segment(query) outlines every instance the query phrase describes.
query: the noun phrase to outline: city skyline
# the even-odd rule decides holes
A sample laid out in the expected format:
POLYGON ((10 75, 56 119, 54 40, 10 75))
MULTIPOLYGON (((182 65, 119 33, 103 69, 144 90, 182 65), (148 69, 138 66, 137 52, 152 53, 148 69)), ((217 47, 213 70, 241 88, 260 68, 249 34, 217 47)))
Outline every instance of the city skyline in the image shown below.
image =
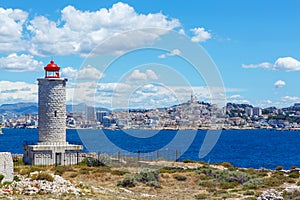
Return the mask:
POLYGON ((37 1, 30 3, 19 1, 1 1, 0 6, 0 16, 2 26, 0 33, 0 104, 22 102, 37 102, 37 88, 36 79, 43 76, 44 72, 43 68, 53 59, 61 68, 62 76, 68 77, 67 101, 76 103, 80 101, 111 109, 128 107, 149 108, 169 106, 187 101, 192 93, 201 101, 212 102, 211 88, 219 95, 228 102, 249 104, 265 108, 270 106, 287 107, 300 101, 300 95, 297 89, 300 66, 299 57, 300 47, 297 42, 300 28, 296 26, 300 18, 300 13, 296 11, 300 3, 296 1, 251 1, 237 2, 231 1, 221 2, 188 1, 184 4, 179 1, 166 1, 162 2, 155 0, 150 2, 122 1, 96 1, 90 0, 85 2, 63 1, 52 1, 47 4, 37 1), (215 64, 224 87, 209 85, 204 74, 198 74, 184 54, 192 53, 183 50, 181 42, 177 41, 178 47, 172 49, 162 48, 148 48, 150 44, 166 40, 170 31, 179 38, 183 37, 192 44, 184 43, 185 47, 198 44, 215 64), (95 53, 101 55, 101 61, 93 59, 95 53), (76 88, 80 88, 80 95, 76 94, 76 88), (126 42, 119 40, 126 36, 126 42), (116 103, 111 102, 113 98, 117 99, 116 103), (114 59, 107 67, 107 62, 114 59), (104 48, 97 52, 99 46, 104 48), (147 29, 152 28, 152 32, 147 29))

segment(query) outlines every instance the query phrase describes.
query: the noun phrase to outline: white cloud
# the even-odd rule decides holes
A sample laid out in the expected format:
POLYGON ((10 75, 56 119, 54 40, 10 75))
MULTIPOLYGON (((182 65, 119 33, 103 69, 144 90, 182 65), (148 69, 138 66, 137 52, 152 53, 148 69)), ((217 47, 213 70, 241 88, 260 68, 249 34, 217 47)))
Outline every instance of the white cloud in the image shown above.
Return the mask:
POLYGON ((34 35, 31 39, 31 52, 37 55, 57 55, 78 54, 85 55, 89 53, 97 46, 102 43, 107 39, 121 33, 134 30, 148 28, 158 28, 165 29, 165 31, 137 31, 131 34, 125 36, 125 40, 121 35, 119 41, 113 41, 104 48, 99 49, 104 52, 117 51, 121 51, 132 46, 137 47, 155 39, 166 33, 166 30, 171 30, 180 26, 180 22, 176 19, 170 19, 161 13, 138 14, 134 9, 134 8, 124 3, 120 2, 115 4, 109 9, 103 8, 94 12, 78 10, 72 6, 65 7, 61 12, 62 16, 60 20, 62 25, 52 21, 42 16, 35 17, 26 28, 34 35))
POLYGON ((206 32, 205 28, 199 27, 201 28, 194 28, 189 30, 195 35, 191 38, 192 43, 193 42, 204 42, 211 38, 211 34, 207 31, 206 32))
POLYGON ((281 58, 278 58, 275 62, 274 64, 273 64, 266 62, 258 64, 253 64, 247 65, 243 64, 242 67, 243 68, 261 68, 274 70, 285 71, 289 72, 290 71, 299 71, 300 69, 300 61, 297 60, 291 57, 285 57, 281 58))
POLYGON ((184 29, 180 29, 178 33, 182 35, 186 35, 184 29))
POLYGON ((32 84, 24 82, 18 82, 4 81, 0 81, 0 104, 6 103, 8 102, 12 103, 25 102, 37 102, 37 84, 32 84))
POLYGON ((138 70, 134 70, 128 77, 127 80, 131 82, 131 81, 134 82, 143 82, 149 80, 154 80, 158 79, 158 77, 156 73, 152 70, 149 69, 144 72, 141 72, 141 71, 137 69, 138 70))
POLYGON ((283 102, 289 102, 293 103, 298 102, 300 101, 300 98, 295 96, 283 96, 285 97, 281 97, 280 100, 283 102))
POLYGON ((162 59, 167 57, 168 56, 177 56, 181 54, 181 51, 179 49, 175 49, 173 50, 169 53, 159 55, 158 58, 162 58, 162 59))
POLYGON ((68 78, 73 79, 77 78, 77 80, 97 80, 101 79, 104 75, 103 73, 94 67, 93 67, 89 65, 85 67, 84 67, 79 70, 76 69, 71 67, 67 67, 62 69, 62 76, 64 76, 68 78))
POLYGON ((10 52, 14 51, 23 50, 25 49, 25 44, 23 40, 22 42, 22 37, 23 25, 26 20, 28 16, 28 13, 18 9, 6 9, 0 8, 0 25, 1 23, 0 30, 0 51, 3 52, 10 52))
POLYGON ((231 99, 238 99, 243 98, 241 95, 237 94, 236 95, 232 95, 228 98, 231 99))
POLYGON ((251 65, 242 64, 242 68, 258 68, 271 69, 272 67, 273 66, 269 63, 265 62, 264 63, 256 64, 249 64, 251 65))
POLYGON ((6 57, 1 57, 0 60, 0 70, 16 72, 32 71, 36 71, 44 69, 43 68, 43 62, 35 60, 33 56, 24 54, 18 55, 14 53, 12 54, 11 54, 6 57))
POLYGON ((280 88, 285 86, 286 84, 284 81, 280 80, 279 80, 275 82, 274 85, 276 88, 280 88))

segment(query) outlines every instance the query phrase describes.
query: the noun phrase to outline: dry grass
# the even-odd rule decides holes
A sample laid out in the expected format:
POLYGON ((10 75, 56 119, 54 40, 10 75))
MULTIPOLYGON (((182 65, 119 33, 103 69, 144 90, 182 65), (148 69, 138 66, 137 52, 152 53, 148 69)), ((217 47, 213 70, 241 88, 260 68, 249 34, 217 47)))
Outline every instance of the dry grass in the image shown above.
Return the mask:
MULTIPOLYGON (((163 161, 158 164, 164 163, 167 168, 151 163, 139 163, 131 161, 126 165, 118 163, 109 167, 102 166, 96 167, 79 166, 63 167, 41 167, 17 166, 16 174, 27 174, 32 171, 37 171, 41 170, 50 173, 56 173, 69 180, 74 184, 83 189, 86 195, 81 197, 77 197, 77 199, 147 199, 227 199, 239 199, 254 198, 264 190, 271 188, 278 188, 285 184, 296 184, 300 179, 297 175, 293 174, 289 176, 281 174, 275 171, 262 171, 251 169, 238 169, 239 172, 228 163, 224 163, 217 165, 209 165, 201 163, 178 163, 163 161), (158 182, 160 183, 160 187, 156 187, 137 181, 134 187, 123 188, 117 185, 126 176, 133 176, 145 168, 151 168, 160 171, 158 182), (242 179, 246 173, 251 182, 245 183, 239 179, 231 181, 230 176, 233 175, 235 176, 242 175, 242 179), (226 167, 230 170, 228 173, 224 171, 226 167), (179 167, 188 167, 188 169, 177 168, 179 167)), ((47 195, 42 197, 39 195, 30 197, 26 196, 27 199, 39 199, 58 198, 54 195, 47 195)), ((57 199, 74 199, 74 196, 66 194, 57 199)), ((22 199, 22 196, 19 196, 14 199, 22 199)))

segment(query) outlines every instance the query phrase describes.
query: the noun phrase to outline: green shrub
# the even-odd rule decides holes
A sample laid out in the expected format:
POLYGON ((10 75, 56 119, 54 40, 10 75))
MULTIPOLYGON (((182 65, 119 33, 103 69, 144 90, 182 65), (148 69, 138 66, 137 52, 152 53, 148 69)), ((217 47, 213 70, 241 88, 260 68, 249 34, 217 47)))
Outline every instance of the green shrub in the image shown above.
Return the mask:
POLYGON ((251 179, 243 184, 244 189, 259 189, 264 183, 266 181, 262 178, 255 178, 251 179))
POLYGON ((22 158, 13 158, 14 167, 15 166, 21 166, 26 164, 24 163, 22 158))
POLYGON ((99 154, 98 157, 98 159, 101 165, 105 166, 109 166, 112 162, 112 161, 111 157, 107 154, 99 154))
POLYGON ((55 181, 54 180, 54 177, 52 175, 45 172, 40 172, 42 173, 35 174, 32 176, 31 177, 32 180, 45 180, 51 182, 55 181))
POLYGON ((182 161, 184 163, 192 163, 196 162, 191 160, 187 158, 182 161))
POLYGON ((164 167, 160 169, 160 173, 172 173, 179 172, 183 172, 183 169, 168 167, 164 167))
POLYGON ((200 186, 207 188, 216 188, 217 185, 215 181, 209 180, 204 180, 202 181, 201 181, 197 184, 200 186))
POLYGON ((255 192, 250 190, 248 190, 244 192, 244 195, 255 195, 255 192))
POLYGON ((172 177, 174 178, 178 181, 184 181, 188 178, 185 176, 180 174, 176 174, 172 177))
POLYGON ((135 177, 129 174, 126 174, 123 180, 117 182, 119 183, 117 184, 118 186, 127 187, 135 187, 136 184, 135 177))
POLYGON ((7 186, 12 184, 14 182, 8 181, 6 181, 2 183, 3 186, 7 186))
POLYGON ((80 174, 89 174, 89 169, 85 168, 81 168, 79 171, 80 174))
POLYGON ((223 162, 221 163, 217 163, 217 165, 220 165, 227 168, 228 169, 232 169, 233 167, 231 163, 229 162, 223 162))
POLYGON ((227 189, 234 188, 239 185, 239 183, 235 181, 233 182, 220 182, 219 188, 220 187, 222 189, 227 189))
POLYGON ((130 172, 126 171, 118 170, 112 170, 109 172, 113 175, 123 176, 124 175, 130 172))
POLYGON ((300 175, 299 172, 293 172, 289 174, 288 177, 297 179, 298 177, 299 179, 300 175))
POLYGON ((85 161, 87 166, 92 167, 103 166, 98 159, 91 157, 87 157, 85 161))
POLYGON ((221 171, 217 171, 217 172, 214 176, 218 181, 225 182, 237 182, 241 184, 245 183, 246 182, 251 178, 250 175, 244 172, 238 171, 233 171, 223 170, 221 171))
POLYGON ((284 199, 299 199, 300 195, 300 191, 296 190, 292 191, 289 192, 285 191, 284 190, 283 195, 284 199))
POLYGON ((4 175, 0 174, 0 184, 5 177, 4 175))
POLYGON ((14 176, 13 180, 17 182, 21 181, 21 180, 18 176, 14 176))
POLYGON ((70 174, 70 178, 74 178, 78 176, 78 173, 74 172, 75 173, 70 174))
POLYGON ((140 172, 139 172, 135 174, 135 179, 139 182, 145 183, 153 181, 158 181, 159 177, 159 172, 160 171, 147 168, 142 169, 140 172))
POLYGON ((147 182, 146 185, 151 187, 160 188, 161 187, 160 182, 156 181, 149 181, 151 182, 147 182))
POLYGON ((63 175, 66 171, 74 171, 74 169, 70 166, 64 166, 58 165, 54 167, 53 170, 54 170, 56 175, 61 175, 59 176, 63 175))
POLYGON ((285 181, 285 179, 283 179, 276 177, 268 177, 270 178, 266 178, 264 182, 264 185, 269 187, 273 187, 282 185, 285 181))
POLYGON ((297 186, 300 186, 300 182, 297 182, 297 186))
POLYGON ((93 171, 93 173, 104 173, 111 172, 111 171, 110 167, 105 166, 101 166, 103 167, 95 168, 93 171))
POLYGON ((208 194, 203 193, 199 193, 199 194, 194 195, 195 199, 198 200, 204 200, 208 199, 208 194))

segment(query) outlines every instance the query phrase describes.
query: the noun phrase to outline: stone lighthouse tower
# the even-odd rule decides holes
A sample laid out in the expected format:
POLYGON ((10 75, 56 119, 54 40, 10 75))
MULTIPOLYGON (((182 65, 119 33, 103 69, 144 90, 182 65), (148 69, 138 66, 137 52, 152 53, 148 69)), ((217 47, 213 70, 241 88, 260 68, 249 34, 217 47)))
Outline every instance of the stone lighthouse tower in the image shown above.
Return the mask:
POLYGON ((60 78, 60 67, 52 61, 44 68, 46 77, 37 79, 38 81, 38 113, 39 117, 38 122, 38 143, 34 145, 24 145, 24 162, 33 165, 53 165, 55 164, 60 165, 75 164, 79 161, 78 154, 82 149, 82 146, 69 144, 66 140, 66 85, 67 79, 63 78, 60 78))

